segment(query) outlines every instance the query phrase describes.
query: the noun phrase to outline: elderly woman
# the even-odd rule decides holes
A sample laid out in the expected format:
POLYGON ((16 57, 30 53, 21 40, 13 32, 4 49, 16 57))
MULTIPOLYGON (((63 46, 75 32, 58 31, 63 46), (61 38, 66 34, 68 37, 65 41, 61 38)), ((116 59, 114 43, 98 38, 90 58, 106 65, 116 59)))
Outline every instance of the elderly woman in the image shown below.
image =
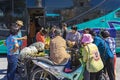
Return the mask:
MULTIPOLYGON (((50 58, 54 63, 58 65, 61 64, 68 62, 66 61, 70 62, 68 61, 70 58, 70 53, 69 55, 66 51, 67 46, 66 45, 66 41, 61 37, 61 33, 60 29, 56 29, 55 32, 55 36, 50 42, 50 58)), ((69 68, 69 63, 67 63, 66 67, 68 67, 64 70, 68 72, 69 71, 71 71, 67 68, 69 68)))
POLYGON ((84 80, 97 80, 96 77, 97 75, 96 74, 104 67, 103 64, 102 60, 101 60, 99 52, 97 47, 93 42, 92 44, 93 40, 93 39, 91 35, 89 34, 83 34, 81 42, 82 42, 82 47, 83 45, 82 49, 83 61, 84 61, 86 65, 84 73, 84 80))

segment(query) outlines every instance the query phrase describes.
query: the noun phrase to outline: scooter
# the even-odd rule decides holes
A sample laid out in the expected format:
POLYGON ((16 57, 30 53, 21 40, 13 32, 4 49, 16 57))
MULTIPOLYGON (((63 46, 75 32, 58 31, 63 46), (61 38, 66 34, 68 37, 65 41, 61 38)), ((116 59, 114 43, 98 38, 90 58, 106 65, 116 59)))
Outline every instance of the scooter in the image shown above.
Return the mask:
MULTIPOLYGON (((32 66, 29 70, 28 69, 24 68, 20 67, 23 68, 19 70, 22 70, 22 73, 19 73, 22 75, 23 72, 23 77, 26 76, 26 72, 27 69, 29 71, 27 74, 30 73, 29 74, 29 76, 27 75, 27 77, 30 79, 26 79, 26 78, 23 80, 83 80, 83 75, 85 67, 85 63, 82 60, 82 56, 78 54, 80 54, 81 53, 77 51, 79 50, 71 50, 73 51, 68 52, 70 51, 67 52, 71 53, 71 61, 75 63, 72 64, 72 69, 73 71, 68 73, 64 72, 64 68, 67 62, 63 64, 57 65, 56 65, 50 60, 48 56, 42 57, 32 57, 27 60, 30 61, 28 60, 32 61, 32 66), (77 60, 77 61, 75 60, 76 58, 77 60)), ((100 77, 99 75, 98 80, 107 80, 107 78, 103 70, 102 69, 102 74, 100 74, 100 77)), ((23 65, 24 67, 27 66, 25 67, 30 67, 31 62, 28 66, 28 64, 25 64, 25 66, 23 65)), ((25 59, 25 63, 29 63, 26 61, 25 59)))
POLYGON ((79 59, 81 64, 78 68, 69 73, 64 72, 64 68, 66 63, 58 65, 55 65, 49 58, 43 57, 38 57, 40 58, 35 57, 37 58, 32 59, 33 63, 37 66, 32 72, 31 75, 30 80, 83 80, 84 65, 84 64, 81 58, 79 59))

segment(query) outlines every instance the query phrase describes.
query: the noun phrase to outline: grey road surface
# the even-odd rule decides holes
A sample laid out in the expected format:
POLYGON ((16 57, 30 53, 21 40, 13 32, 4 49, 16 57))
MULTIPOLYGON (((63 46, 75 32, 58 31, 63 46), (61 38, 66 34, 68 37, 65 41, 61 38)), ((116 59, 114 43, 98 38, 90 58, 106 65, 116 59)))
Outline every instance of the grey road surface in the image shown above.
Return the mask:
MULTIPOLYGON (((7 67, 7 61, 6 56, 0 56, 0 80, 8 80, 6 79, 7 67)), ((117 75, 116 80, 120 80, 120 55, 118 55, 117 60, 117 69, 116 70, 117 74, 116 77, 117 75)), ((18 74, 17 77, 15 80, 19 80, 18 74)))
MULTIPOLYGON (((3 56, 4 55, 1 56, 0 54, 0 80, 7 80, 6 76, 7 70, 7 59, 5 55, 3 56)), ((20 80, 20 78, 16 73, 16 77, 15 80, 20 80)))

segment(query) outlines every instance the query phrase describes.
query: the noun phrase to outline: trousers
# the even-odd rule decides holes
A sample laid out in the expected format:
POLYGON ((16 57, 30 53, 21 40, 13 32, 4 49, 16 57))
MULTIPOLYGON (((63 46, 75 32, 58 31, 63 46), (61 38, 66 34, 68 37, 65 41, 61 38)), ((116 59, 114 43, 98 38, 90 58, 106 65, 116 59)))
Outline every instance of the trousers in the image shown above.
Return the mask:
POLYGON ((7 80, 14 80, 17 66, 18 59, 18 55, 16 54, 14 55, 7 55, 8 64, 7 69, 7 80))

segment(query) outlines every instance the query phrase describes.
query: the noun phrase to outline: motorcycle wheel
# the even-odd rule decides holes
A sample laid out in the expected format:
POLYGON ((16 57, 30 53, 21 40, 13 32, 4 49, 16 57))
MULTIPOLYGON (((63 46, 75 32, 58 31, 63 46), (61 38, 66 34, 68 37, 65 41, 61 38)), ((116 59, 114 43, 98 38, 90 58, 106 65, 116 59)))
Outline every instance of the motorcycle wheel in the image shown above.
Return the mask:
POLYGON ((24 63, 19 63, 19 65, 17 65, 16 73, 19 74, 20 78, 23 80, 27 80, 27 70, 26 65, 22 64, 24 63))
POLYGON ((97 80, 107 80, 107 78, 106 74, 102 73, 99 77, 99 79, 97 80))
POLYGON ((54 76, 51 74, 47 72, 40 68, 37 68, 31 73, 30 80, 56 80, 54 76))

